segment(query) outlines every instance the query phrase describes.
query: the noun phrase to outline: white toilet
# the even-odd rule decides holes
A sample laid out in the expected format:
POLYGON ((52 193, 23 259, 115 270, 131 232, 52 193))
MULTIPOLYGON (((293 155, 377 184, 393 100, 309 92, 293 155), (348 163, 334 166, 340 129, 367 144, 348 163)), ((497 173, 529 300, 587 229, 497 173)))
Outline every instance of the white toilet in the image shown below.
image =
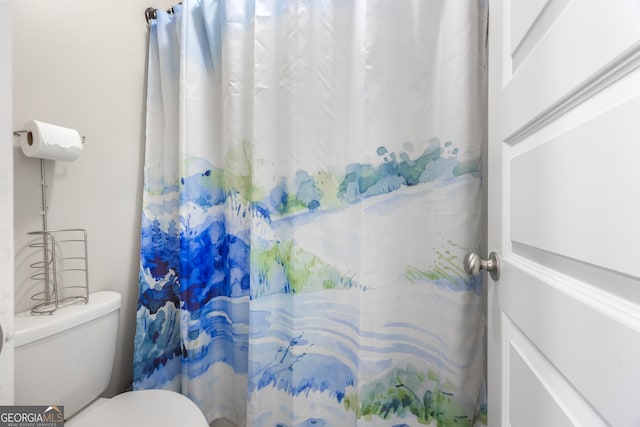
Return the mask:
POLYGON ((103 291, 90 294, 89 304, 74 304, 59 309, 52 315, 32 315, 29 311, 15 315, 15 405, 63 405, 67 427, 148 426, 161 427, 208 427, 206 420, 197 406, 185 396, 171 391, 153 390, 127 392, 110 399, 98 398, 109 384, 115 358, 117 331, 121 298, 120 293, 103 291))

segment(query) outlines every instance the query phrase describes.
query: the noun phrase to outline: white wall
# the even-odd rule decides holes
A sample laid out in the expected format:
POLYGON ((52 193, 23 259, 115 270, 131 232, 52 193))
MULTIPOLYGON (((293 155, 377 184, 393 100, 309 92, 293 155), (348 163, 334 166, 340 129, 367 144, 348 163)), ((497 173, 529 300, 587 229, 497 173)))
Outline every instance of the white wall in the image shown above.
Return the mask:
MULTIPOLYGON (((49 171, 49 229, 79 227, 88 229, 90 286, 92 290, 115 290, 123 295, 117 357, 114 374, 107 396, 122 391, 131 383, 133 340, 135 328, 144 130, 144 91, 147 32, 144 11, 149 6, 168 8, 175 0, 21 0, 12 2, 13 26, 14 129, 19 129, 30 118, 78 129, 88 139, 79 159, 71 163, 46 161, 49 171)), ((28 264, 40 254, 26 248, 28 231, 41 230, 39 176, 39 160, 24 157, 15 140, 14 155, 15 311, 27 310, 31 304, 29 296, 37 290, 29 276, 28 264)))
MULTIPOLYGON (((13 325, 13 221, 13 160, 10 141, 12 136, 11 73, 11 34, 10 3, 5 0, 0 0, 0 321, 5 337, 11 337, 13 325)), ((13 405, 13 340, 9 339, 3 346, 0 356, 0 405, 13 405)))

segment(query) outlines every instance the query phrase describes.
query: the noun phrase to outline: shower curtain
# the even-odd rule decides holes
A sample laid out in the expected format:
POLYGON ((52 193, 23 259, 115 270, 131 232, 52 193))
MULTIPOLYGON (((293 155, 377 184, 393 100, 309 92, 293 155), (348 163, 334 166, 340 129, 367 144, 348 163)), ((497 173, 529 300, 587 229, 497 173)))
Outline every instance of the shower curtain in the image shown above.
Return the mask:
POLYGON ((170 13, 159 12, 150 25, 147 92, 147 120, 139 291, 134 362, 134 389, 161 388, 183 392, 199 406, 209 421, 223 417, 239 426, 467 426, 485 424, 483 291, 480 278, 467 276, 461 266, 465 252, 478 249, 481 239, 481 149, 485 135, 483 54, 486 10, 480 2, 464 0, 186 0, 170 13))

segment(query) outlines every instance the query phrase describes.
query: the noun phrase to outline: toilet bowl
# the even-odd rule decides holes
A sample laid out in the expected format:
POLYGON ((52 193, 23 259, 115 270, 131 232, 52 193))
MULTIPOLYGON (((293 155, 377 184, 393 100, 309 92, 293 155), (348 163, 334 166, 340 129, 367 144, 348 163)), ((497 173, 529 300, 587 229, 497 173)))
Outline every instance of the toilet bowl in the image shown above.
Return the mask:
POLYGON ((123 393, 110 399, 101 399, 75 416, 65 423, 65 427, 102 427, 125 426, 170 426, 174 427, 181 426, 208 427, 203 415, 194 403, 184 396, 174 392, 163 390, 144 390, 123 393))
POLYGON ((75 304, 60 308, 52 315, 33 315, 29 312, 16 314, 14 320, 15 368, 15 405, 63 405, 67 426, 78 427, 134 426, 175 427, 208 427, 206 420, 197 406, 185 396, 171 391, 161 390, 134 391, 121 394, 109 399, 99 397, 108 386, 115 359, 118 323, 121 295, 115 292, 103 291, 90 294, 88 304, 75 304))

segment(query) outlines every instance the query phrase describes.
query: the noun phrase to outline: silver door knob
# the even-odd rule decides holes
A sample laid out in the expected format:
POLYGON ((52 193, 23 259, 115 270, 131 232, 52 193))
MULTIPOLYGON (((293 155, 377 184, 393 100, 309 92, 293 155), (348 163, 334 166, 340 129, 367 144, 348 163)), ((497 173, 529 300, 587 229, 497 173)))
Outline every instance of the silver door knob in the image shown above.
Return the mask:
POLYGON ((492 280, 498 280, 500 276, 500 258, 499 254, 495 252, 491 252, 487 260, 482 259, 477 253, 468 253, 464 259, 464 268, 465 272, 473 276, 479 274, 481 270, 489 271, 492 280))

